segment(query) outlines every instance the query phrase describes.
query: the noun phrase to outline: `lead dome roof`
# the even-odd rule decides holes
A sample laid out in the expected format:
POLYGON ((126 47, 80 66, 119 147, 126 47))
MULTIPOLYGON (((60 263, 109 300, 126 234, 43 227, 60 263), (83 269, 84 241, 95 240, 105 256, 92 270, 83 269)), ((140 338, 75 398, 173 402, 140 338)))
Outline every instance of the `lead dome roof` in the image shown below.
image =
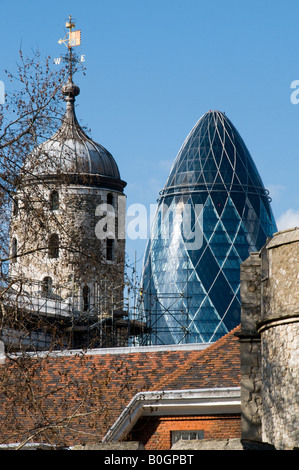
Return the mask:
POLYGON ((109 151, 101 145, 92 140, 83 130, 77 120, 74 106, 75 98, 80 92, 79 88, 70 80, 62 89, 66 102, 66 112, 63 118, 61 126, 52 137, 37 147, 32 153, 25 166, 31 173, 40 177, 53 179, 57 176, 65 175, 69 177, 72 176, 78 181, 87 178, 97 185, 111 187, 111 189, 123 190, 126 184, 121 178, 117 163, 109 151))

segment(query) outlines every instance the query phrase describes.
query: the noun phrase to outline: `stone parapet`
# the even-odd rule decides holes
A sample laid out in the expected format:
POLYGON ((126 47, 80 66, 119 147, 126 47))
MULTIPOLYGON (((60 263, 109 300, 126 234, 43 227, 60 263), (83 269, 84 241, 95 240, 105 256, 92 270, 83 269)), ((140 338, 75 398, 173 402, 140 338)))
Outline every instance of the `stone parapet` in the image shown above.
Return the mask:
POLYGON ((292 449, 299 446, 299 393, 298 389, 299 377, 299 229, 295 228, 276 233, 266 244, 259 253, 252 253, 241 266, 241 330, 239 336, 241 347, 241 388, 242 438, 271 443, 278 449, 292 449))
POLYGON ((267 265, 264 270, 267 271, 262 283, 262 291, 261 316, 258 328, 273 321, 286 320, 290 318, 299 317, 299 229, 292 229, 276 233, 266 246, 267 254, 266 259, 267 265))
POLYGON ((276 450, 273 445, 257 441, 253 441, 244 439, 239 439, 208 439, 188 441, 180 440, 172 446, 172 450, 197 450, 195 451, 204 450, 276 450))
POLYGON ((261 319, 257 326, 261 336, 262 346, 262 386, 263 418, 262 431, 263 439, 274 444, 279 449, 290 449, 299 445, 299 392, 298 388, 299 380, 299 229, 296 228, 277 233, 267 245, 268 271, 268 276, 262 283, 261 295, 262 293, 261 319))

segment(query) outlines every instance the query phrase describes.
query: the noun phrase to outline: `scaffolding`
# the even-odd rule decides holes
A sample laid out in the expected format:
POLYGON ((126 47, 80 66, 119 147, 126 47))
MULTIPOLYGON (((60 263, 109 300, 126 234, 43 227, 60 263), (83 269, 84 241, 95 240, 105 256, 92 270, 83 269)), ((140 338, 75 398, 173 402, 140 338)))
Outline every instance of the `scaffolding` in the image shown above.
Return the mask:
POLYGON ((157 345, 160 344, 180 344, 192 342, 190 331, 189 304, 190 297, 185 292, 173 293, 161 292, 157 295, 152 293, 141 290, 140 297, 140 305, 139 309, 142 313, 143 319, 146 323, 148 328, 142 339, 145 344, 157 345))
POLYGON ((24 279, 2 278, 0 286, 0 338, 10 350, 41 350, 82 349, 169 344, 179 344, 195 342, 190 330, 191 323, 189 306, 188 281, 183 292, 173 293, 155 293, 143 291, 136 278, 131 279, 127 277, 123 285, 113 286, 109 280, 104 278, 89 286, 84 296, 84 286, 72 282, 65 285, 48 285, 43 281, 24 279))
POLYGON ((118 286, 112 286, 108 279, 104 279, 89 285, 84 295, 84 288, 73 283, 70 290, 69 285, 47 285, 48 282, 25 279, 9 279, 1 279, 0 302, 1 311, 0 318, 0 340, 11 350, 48 350, 75 349, 82 348, 86 349, 95 348, 120 347, 144 343, 142 338, 147 331, 147 325, 141 320, 135 305, 131 314, 132 307, 131 303, 132 289, 124 289, 124 285, 118 286), (72 294, 65 298, 66 286, 72 294))
POLYGON ((178 277, 176 272, 176 278, 171 280, 163 276, 162 281, 156 274, 155 277, 150 269, 149 279, 144 278, 142 282, 142 287, 140 291, 138 310, 142 313, 142 317, 149 329, 143 337, 143 341, 147 344, 155 345, 164 344, 183 344, 197 342, 197 334, 193 335, 194 329, 192 322, 190 304, 191 297, 190 284, 191 286, 190 277, 192 271, 189 258, 185 257, 182 265, 184 266, 183 273, 178 277))

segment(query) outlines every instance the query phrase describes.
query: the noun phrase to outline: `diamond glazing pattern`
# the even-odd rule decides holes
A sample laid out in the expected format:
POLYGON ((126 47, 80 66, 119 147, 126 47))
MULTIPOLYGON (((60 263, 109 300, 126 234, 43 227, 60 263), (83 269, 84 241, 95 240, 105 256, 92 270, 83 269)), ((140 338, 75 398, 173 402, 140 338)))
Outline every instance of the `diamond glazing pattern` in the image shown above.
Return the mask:
MULTIPOLYGON (((270 199, 252 158, 239 133, 224 113, 217 111, 210 111, 199 120, 186 139, 174 163, 166 184, 160 194, 157 211, 145 254, 142 277, 142 298, 141 302, 143 314, 152 331, 150 342, 154 344, 171 344, 195 342, 214 342, 240 323, 240 263, 248 257, 250 252, 259 251, 267 240, 277 229, 270 205, 270 199), (166 221, 169 228, 170 212, 173 207, 189 206, 193 209, 202 204, 202 242, 198 249, 192 249, 183 237, 176 237, 175 223, 170 225, 173 229, 169 238, 164 237, 166 221)), ((196 216, 194 216, 191 229, 194 230, 196 216)))

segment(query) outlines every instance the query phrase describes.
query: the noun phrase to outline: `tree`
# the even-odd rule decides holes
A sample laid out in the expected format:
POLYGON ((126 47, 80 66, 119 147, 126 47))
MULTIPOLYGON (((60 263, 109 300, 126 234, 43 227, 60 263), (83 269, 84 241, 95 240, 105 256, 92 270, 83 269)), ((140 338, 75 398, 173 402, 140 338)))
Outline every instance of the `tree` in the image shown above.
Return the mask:
POLYGON ((9 234, 10 212, 11 205, 14 204, 14 214, 18 209, 18 202, 15 198, 15 191, 22 177, 25 162, 35 147, 51 136, 58 126, 63 114, 63 104, 61 98, 61 89, 66 77, 66 72, 63 68, 52 71, 50 57, 42 58, 39 51, 35 51, 32 58, 24 57, 22 51, 19 51, 20 61, 17 65, 16 75, 6 70, 7 80, 15 87, 15 91, 6 93, 5 103, 0 106, 0 162, 1 230, 0 234, 1 248, 1 275, 7 274, 7 262, 10 258, 7 241, 9 234))
MULTIPOLYGON (((14 91, 6 94, 5 103, 0 106, 0 233, 0 256, 2 293, 0 299, 2 335, 4 325, 6 333, 14 328, 14 324, 18 322, 17 330, 22 331, 24 327, 23 317, 10 300, 8 307, 4 301, 4 297, 18 282, 17 297, 21 295, 22 285, 18 279, 9 279, 9 263, 16 261, 19 254, 17 239, 12 237, 11 244, 11 253, 9 242, 10 238, 11 216, 17 217, 20 209, 20 202, 16 196, 16 191, 25 176, 24 171, 26 160, 36 147, 56 130, 62 117, 63 109, 61 97, 61 89, 66 76, 65 69, 52 70, 50 57, 42 58, 39 51, 33 52, 32 58, 25 57, 20 50, 16 74, 6 71, 8 82, 14 87, 14 91)), ((32 195, 28 194, 22 202, 26 215, 42 222, 32 205, 32 195)), ((43 200, 39 194, 40 201, 43 205, 43 200)), ((25 251, 22 256, 27 256, 25 251)))
POLYGON ((122 360, 121 356, 111 356, 109 366, 101 368, 101 362, 94 357, 85 354, 81 351, 74 354, 71 358, 41 353, 37 355, 10 355, 6 360, 4 365, 0 365, 1 380, 0 385, 0 445, 14 443, 17 450, 21 449, 28 443, 35 443, 46 444, 54 449, 68 447, 74 443, 81 444, 88 442, 100 442, 104 435, 122 410, 128 403, 136 391, 137 382, 147 390, 146 379, 139 378, 138 370, 128 370, 122 360))
MULTIPOLYGON (((97 206, 102 203, 107 191, 99 189, 96 179, 101 177, 88 172, 81 160, 80 148, 91 141, 77 121, 74 106, 75 97, 80 91, 71 80, 78 64, 71 55, 71 74, 68 68, 52 70, 50 58, 42 59, 37 51, 32 58, 25 58, 21 52, 17 75, 6 73, 17 90, 7 96, 5 105, 0 108, 0 227, 2 292, 0 296, 0 325, 4 341, 12 337, 10 347, 14 348, 18 338, 26 338, 22 345, 35 341, 50 349, 85 346, 114 345, 126 340, 127 329, 125 322, 116 331, 115 325, 124 319, 123 306, 125 239, 110 240, 107 231, 107 240, 99 239, 95 234, 97 206), (18 335, 14 326, 18 321, 18 335)), ((108 194, 110 203, 113 199, 115 214, 118 208, 118 199, 108 194)), ((120 222, 116 217, 115 226, 120 222)))
MULTIPOLYGON (((90 236, 94 228, 88 217, 95 214, 95 193, 101 202, 101 191, 78 197, 86 190, 83 183, 75 193, 72 173, 57 170, 54 179, 40 172, 41 165, 57 165, 57 155, 51 151, 61 130, 61 120, 66 127, 75 116, 72 110, 75 86, 70 80, 67 69, 52 70, 50 58, 42 59, 38 52, 26 59, 21 51, 17 74, 6 73, 16 91, 7 94, 5 104, 0 107, 0 248, 1 280, 0 303, 0 340, 5 343, 5 365, 0 368, 0 387, 2 442, 20 442, 20 448, 31 440, 63 445, 73 433, 83 432, 80 424, 86 417, 93 434, 97 432, 99 414, 102 419, 111 412, 107 402, 101 401, 102 393, 110 384, 110 374, 119 373, 120 365, 112 366, 109 373, 102 374, 81 350, 77 358, 79 368, 86 370, 79 377, 66 366, 55 370, 55 380, 50 387, 45 385, 52 351, 74 347, 111 346, 125 344, 128 338, 128 321, 123 310, 124 266, 124 249, 120 249, 120 256, 112 262, 112 243, 109 244, 109 260, 102 241, 90 236), (48 273, 41 279, 38 271, 45 273, 44 266, 47 262, 56 277, 56 284, 48 273), (92 293, 90 281, 104 267, 107 276, 99 276, 92 293), (33 352, 44 350, 42 358, 33 352), (64 99, 68 100, 66 113, 64 99), (82 287, 82 278, 87 281, 82 287)), ((120 392, 128 387, 129 375, 126 372, 120 392)), ((65 144, 65 160, 74 149, 65 144)), ((118 242, 124 248, 124 239, 118 242)), ((78 126, 76 121, 71 125, 78 126)))

